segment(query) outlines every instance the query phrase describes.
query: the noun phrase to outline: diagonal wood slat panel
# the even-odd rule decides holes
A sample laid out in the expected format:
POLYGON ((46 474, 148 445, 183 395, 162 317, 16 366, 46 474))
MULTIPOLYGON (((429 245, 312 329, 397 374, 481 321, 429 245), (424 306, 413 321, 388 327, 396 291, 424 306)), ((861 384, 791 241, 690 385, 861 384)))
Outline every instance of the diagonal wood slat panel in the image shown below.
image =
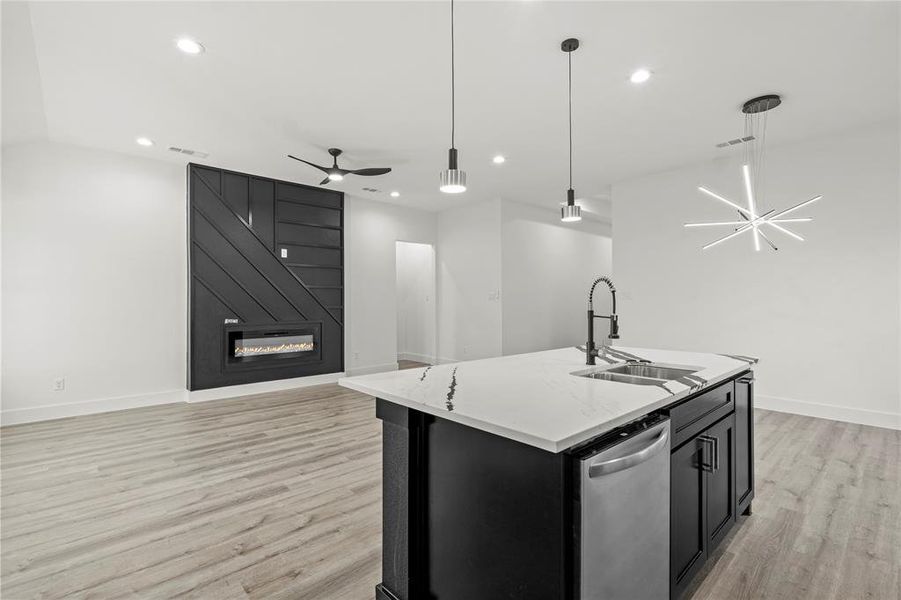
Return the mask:
POLYGON ((343 367, 343 327, 341 322, 343 298, 343 228, 334 226, 333 214, 339 215, 337 223, 342 224, 343 196, 340 192, 313 188, 197 165, 189 165, 190 302, 191 306, 189 389, 198 389, 342 371, 343 367), (295 327, 304 323, 320 332, 318 355, 306 360, 274 360, 235 368, 227 364, 225 323, 236 320, 250 329, 285 323, 295 327), (302 227, 288 223, 280 229, 276 198, 278 194, 290 197, 292 202, 308 201, 315 205, 311 223, 302 227), (319 273, 318 260, 329 272, 338 272, 338 288, 323 290, 303 280, 305 273, 319 273), (311 265, 308 271, 296 271, 289 258, 303 259, 311 265), (328 223, 316 224, 317 216, 328 219, 328 223))

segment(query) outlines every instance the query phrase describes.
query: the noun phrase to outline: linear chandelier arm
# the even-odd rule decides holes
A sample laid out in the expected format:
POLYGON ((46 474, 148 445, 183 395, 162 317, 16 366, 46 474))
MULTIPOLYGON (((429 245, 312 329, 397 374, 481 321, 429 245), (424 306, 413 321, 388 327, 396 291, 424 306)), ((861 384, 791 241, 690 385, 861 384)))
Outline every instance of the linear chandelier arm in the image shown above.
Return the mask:
POLYGON ((762 230, 758 231, 759 234, 767 243, 774 251, 778 251, 778 248, 762 230))
POLYGON ((763 224, 768 225, 800 241, 804 241, 803 237, 777 224, 770 221, 764 221, 763 224))
POLYGON ((712 197, 721 201, 754 219, 757 215, 753 215, 751 211, 721 196, 702 186, 698 186, 698 190, 712 197))
POLYGON ((823 195, 819 195, 807 200, 802 202, 798 204, 787 209, 781 211, 773 215, 773 219, 777 219, 794 211, 802 207, 810 204, 821 199, 823 195))
POLYGON ((702 250, 705 250, 735 237, 746 232, 751 230, 751 227, 746 227, 737 230, 732 233, 728 235, 718 239, 702 247, 702 250))
POLYGON ((701 248, 705 250, 709 248, 753 229, 753 226, 759 223, 775 211, 771 210, 757 218, 748 222, 744 225, 732 233, 725 236, 701 248))
POLYGON ((813 221, 813 217, 802 217, 800 218, 778 219, 769 219, 770 222, 775 223, 792 223, 809 222, 813 221))
POLYGON ((742 221, 711 222, 703 222, 685 223, 683 227, 697 227, 720 226, 727 226, 744 225, 748 223, 747 219, 742 221))

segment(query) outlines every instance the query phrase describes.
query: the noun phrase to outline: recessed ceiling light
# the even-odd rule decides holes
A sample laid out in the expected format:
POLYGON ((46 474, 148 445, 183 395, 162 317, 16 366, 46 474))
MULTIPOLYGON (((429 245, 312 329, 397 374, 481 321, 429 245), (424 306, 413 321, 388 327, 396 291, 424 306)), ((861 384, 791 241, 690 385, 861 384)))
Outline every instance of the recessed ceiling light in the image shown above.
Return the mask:
POLYGON ((154 146, 154 142, 150 139, 146 137, 139 137, 135 140, 138 145, 146 147, 154 146))
POLYGON ((503 164, 506 160, 504 156, 502 155, 497 155, 492 158, 494 164, 503 164))
POLYGON ((646 69, 642 68, 633 72, 630 77, 630 81, 636 84, 643 83, 649 80, 651 76, 651 72, 646 69))
POLYGON ((194 55, 200 54, 204 51, 204 47, 198 42, 190 38, 182 37, 177 40, 176 44, 179 50, 187 54, 194 55))
POLYGON ((390 194, 391 197, 396 198, 400 196, 400 193, 397 191, 392 191, 390 194))

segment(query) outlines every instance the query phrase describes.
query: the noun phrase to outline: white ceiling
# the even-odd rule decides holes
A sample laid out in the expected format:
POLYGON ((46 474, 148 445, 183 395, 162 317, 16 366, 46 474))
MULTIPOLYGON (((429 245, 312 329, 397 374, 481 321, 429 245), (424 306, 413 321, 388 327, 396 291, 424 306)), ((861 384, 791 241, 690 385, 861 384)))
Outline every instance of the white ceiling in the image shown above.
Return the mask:
POLYGON ((558 46, 565 37, 580 37, 583 46, 573 55, 576 193, 602 217, 610 213, 605 192, 612 182, 723 154, 714 144, 742 133, 741 102, 769 91, 784 94, 784 103, 770 118, 768 143, 779 144, 899 117, 898 4, 885 2, 668 2, 461 2, 457 4, 457 148, 471 188, 463 197, 439 194, 436 183, 449 145, 449 67, 448 2, 115 2, 3 3, 3 66, 4 144, 47 134, 53 140, 182 162, 187 159, 165 150, 171 145, 210 152, 209 163, 311 184, 321 181, 321 173, 284 157, 288 152, 325 164, 329 145, 346 149, 345 167, 392 166, 395 172, 380 178, 349 178, 334 187, 358 194, 364 185, 381 189, 378 199, 435 211, 458 203, 502 197, 553 207, 566 198, 566 58, 558 46), (174 39, 187 33, 206 45, 206 54, 190 58, 174 49, 174 39), (643 87, 630 84, 628 74, 639 65, 655 74, 643 87), (158 142, 151 150, 138 147, 133 141, 140 134, 158 142), (509 159, 502 167, 490 162, 499 151, 509 159), (395 201, 386 194, 395 188, 403 194, 395 201))

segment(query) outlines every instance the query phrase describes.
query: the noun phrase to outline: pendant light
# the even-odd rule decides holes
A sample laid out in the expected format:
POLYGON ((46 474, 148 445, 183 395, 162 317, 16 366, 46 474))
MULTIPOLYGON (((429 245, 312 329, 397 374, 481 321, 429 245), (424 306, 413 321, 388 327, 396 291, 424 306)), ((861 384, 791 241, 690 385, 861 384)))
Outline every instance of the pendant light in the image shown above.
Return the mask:
POLYGON ((455 65, 454 56, 455 52, 454 35, 454 0, 450 1, 451 46, 451 147, 448 154, 448 168, 440 173, 440 192, 452 194, 466 192, 466 175, 465 171, 458 169, 457 150, 454 145, 455 139, 455 65))
POLYGON ((575 196, 572 184, 572 77, 571 62, 572 54, 579 46, 579 40, 574 38, 570 38, 563 41, 561 45, 562 52, 567 53, 568 65, 568 90, 569 122, 569 188, 567 191, 567 198, 566 205, 561 208, 561 221, 566 222, 575 222, 581 220, 581 208, 575 204, 575 196))
POLYGON ((748 232, 752 233, 754 250, 760 252, 762 239, 774 251, 779 249, 767 233, 777 231, 803 243, 804 238, 784 225, 813 221, 810 217, 787 217, 791 213, 821 199, 823 195, 818 195, 781 211, 765 210, 761 183, 764 179, 764 171, 767 113, 781 104, 781 96, 770 94, 749 99, 742 107, 745 118, 744 137, 717 145, 721 147, 745 142, 742 170, 743 187, 747 206, 742 206, 703 186, 699 186, 698 190, 706 195, 727 205, 737 211, 738 220, 694 223, 684 223, 685 228, 732 227, 734 231, 703 246, 702 250, 706 250, 748 232))

